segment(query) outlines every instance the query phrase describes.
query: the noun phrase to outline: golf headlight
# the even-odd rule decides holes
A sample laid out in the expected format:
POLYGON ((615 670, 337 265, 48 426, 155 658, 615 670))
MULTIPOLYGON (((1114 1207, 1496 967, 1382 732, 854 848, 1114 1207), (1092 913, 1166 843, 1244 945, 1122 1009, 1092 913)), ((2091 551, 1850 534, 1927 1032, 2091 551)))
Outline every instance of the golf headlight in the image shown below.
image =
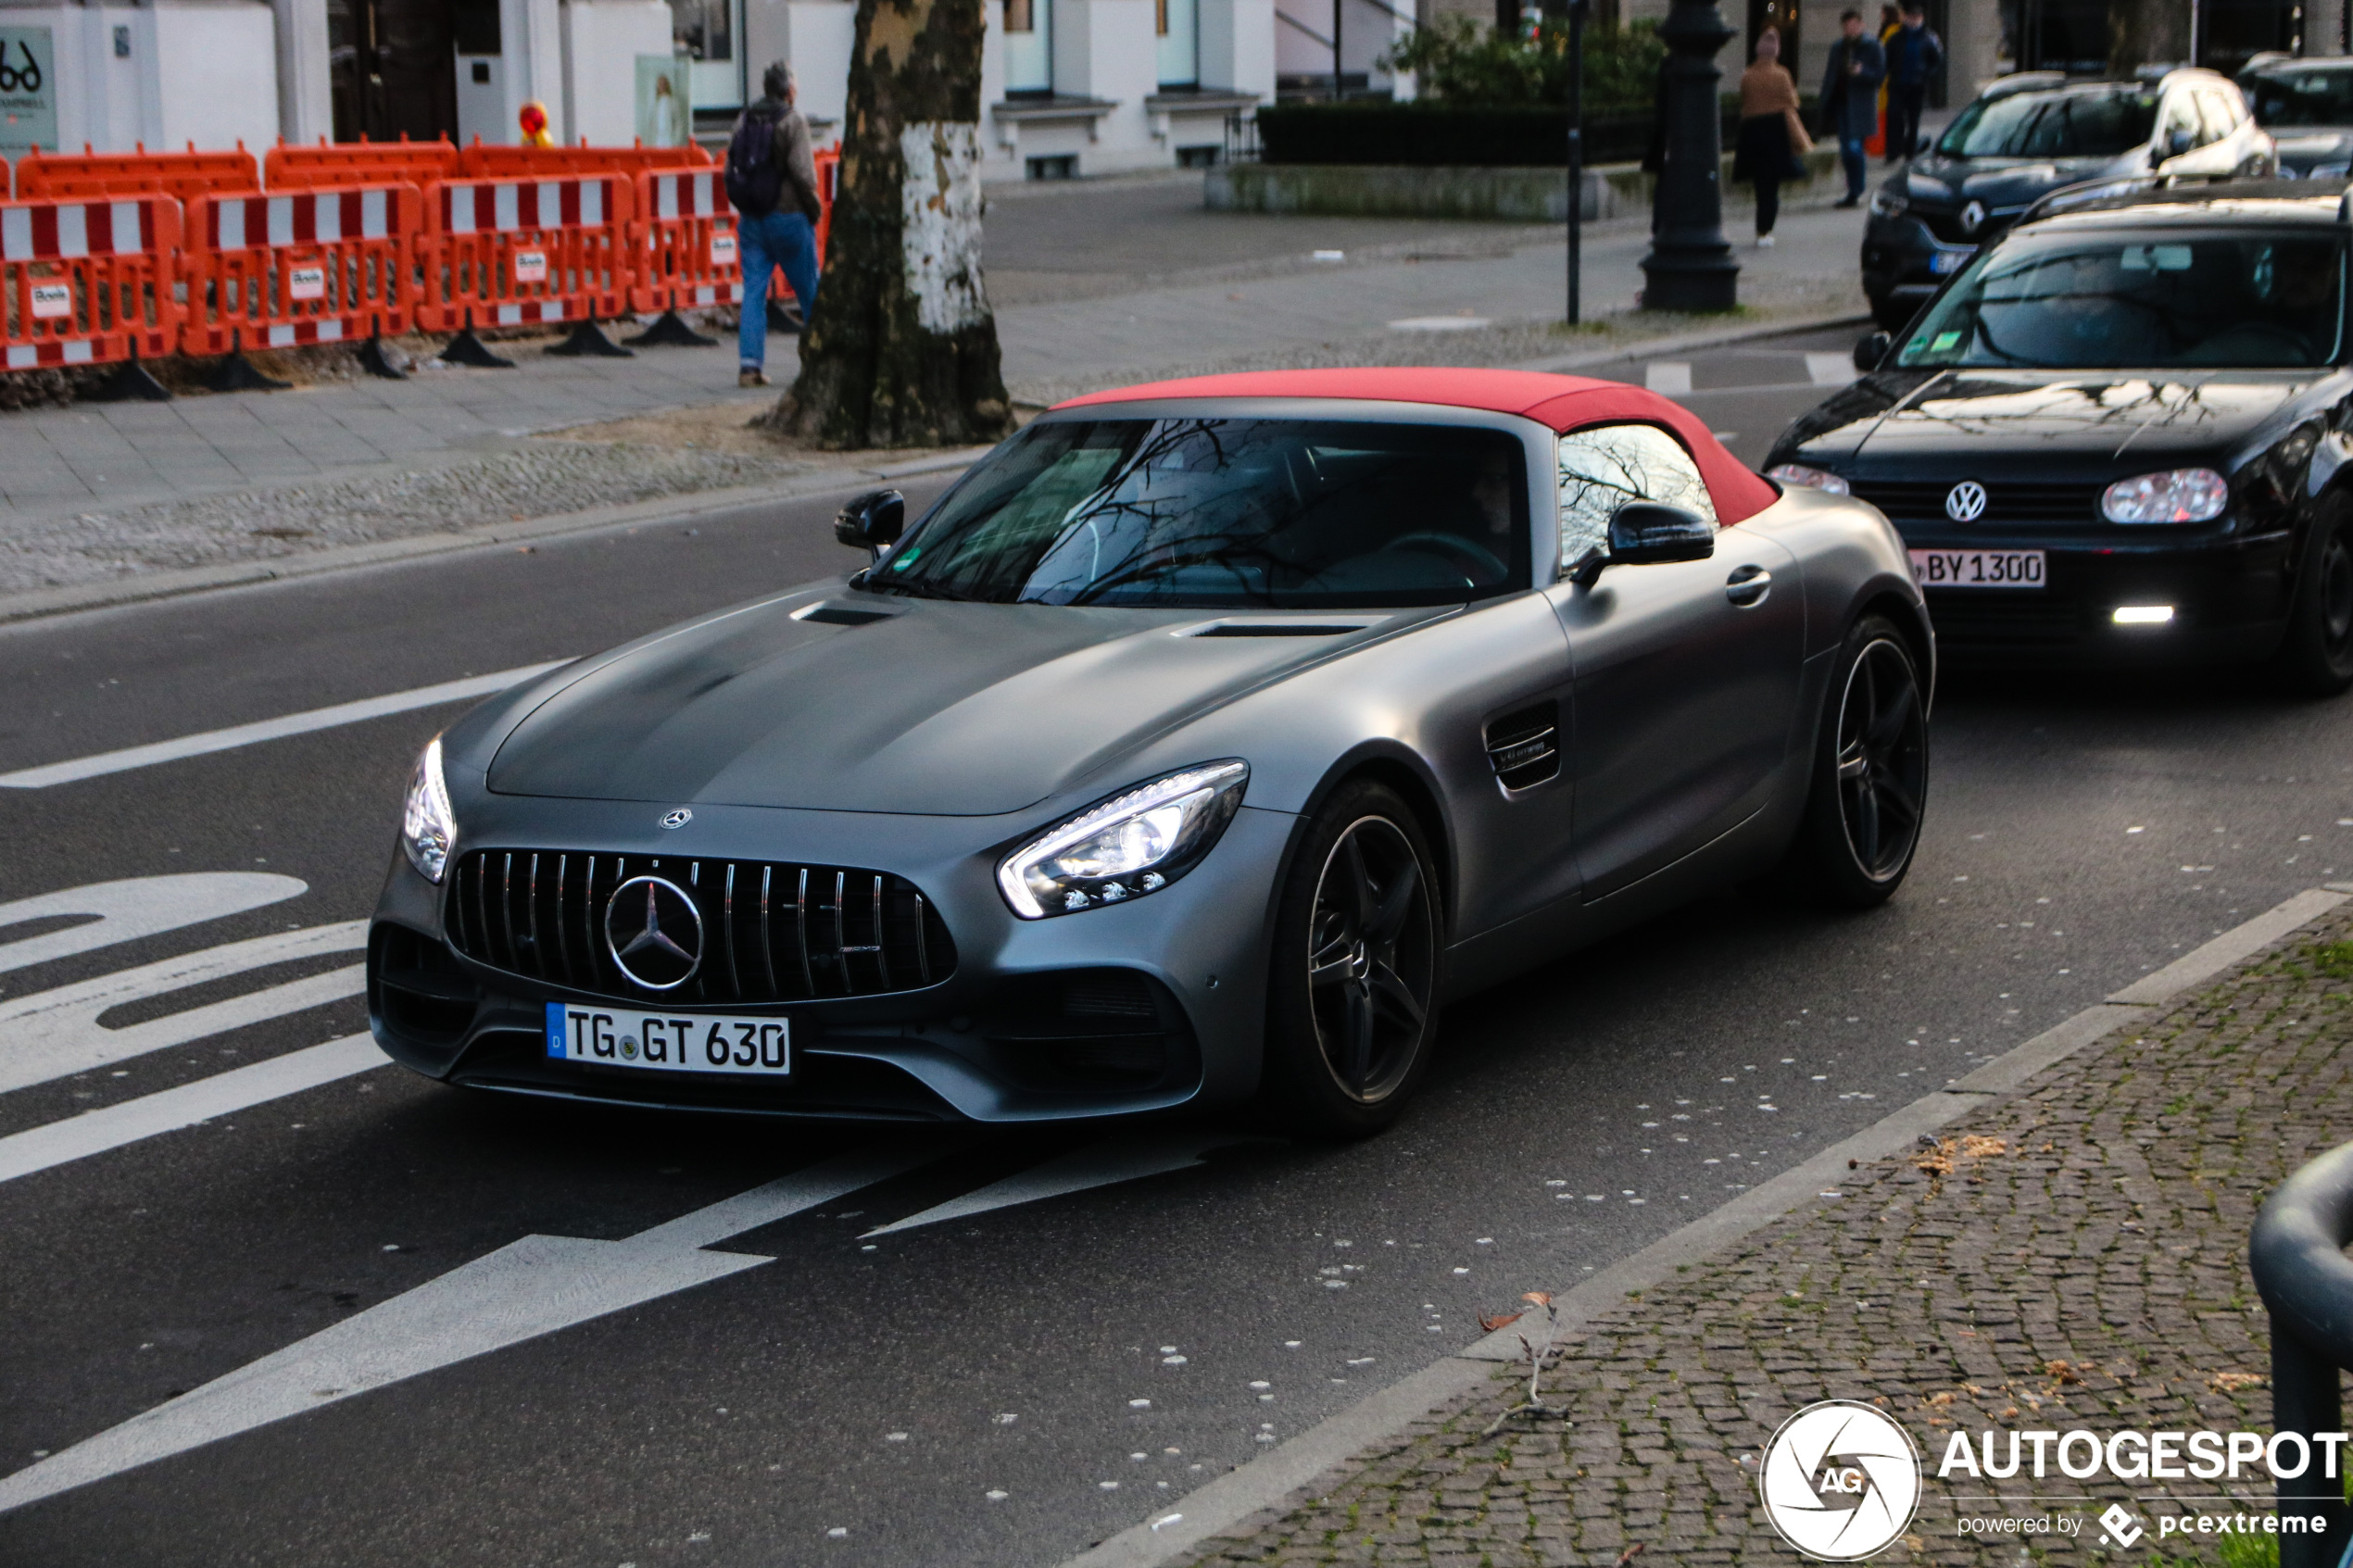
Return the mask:
POLYGON ((405 797, 400 836, 402 847, 413 867, 430 882, 441 883, 455 842, 456 829, 443 770, 441 739, 437 735, 424 749, 416 765, 405 797))
POLYGON ((1884 185, 1871 195, 1868 210, 1874 216, 1892 218, 1903 215, 1908 208, 1908 200, 1906 194, 1890 185, 1884 185))
POLYGON ((1781 464, 1767 470, 1767 477, 1785 484, 1818 490, 1845 496, 1851 493, 1848 481, 1833 472, 1801 464, 1781 464))
POLYGON ((2222 475, 2209 469, 2197 468, 2157 472, 2120 481, 2107 487, 2101 497, 2101 513, 2111 522, 2133 524, 2202 522, 2221 515, 2228 501, 2228 486, 2222 475))
POLYGON ((1248 777, 1247 763, 1235 759, 1201 764, 1143 783, 1061 823, 1007 856, 997 870, 1000 891, 1018 917, 1034 920, 1101 907, 1153 893, 1184 874, 1205 856, 1240 805, 1248 777))

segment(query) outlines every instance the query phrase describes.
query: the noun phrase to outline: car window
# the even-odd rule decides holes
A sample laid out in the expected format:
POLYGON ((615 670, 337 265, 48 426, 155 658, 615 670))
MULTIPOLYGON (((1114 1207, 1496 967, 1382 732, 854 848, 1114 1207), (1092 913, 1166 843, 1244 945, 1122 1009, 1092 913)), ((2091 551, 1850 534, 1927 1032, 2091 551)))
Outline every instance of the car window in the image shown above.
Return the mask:
POLYGON ((2147 144, 2159 104, 2155 92, 2132 86, 2106 92, 2020 93, 1994 99, 1979 99, 1965 107, 1936 144, 1938 153, 1957 157, 2110 157, 2147 144))
POLYGON ((2151 228, 2137 232, 2015 237, 1973 261, 1938 300, 1901 350, 1898 362, 1906 367, 1992 366, 2119 369, 2185 366, 2290 368, 2331 364, 2337 356, 2344 305, 2344 245, 2337 237, 2151 228))
POLYGON ((2353 69, 2303 69, 2276 77, 2259 78, 2251 84, 2254 118, 2263 126, 2288 128, 2353 125, 2353 69))
POLYGON ((2203 122, 2203 142, 2209 144, 2227 139, 2236 130, 2237 119, 2233 107, 2220 92, 2201 91, 2196 94, 2203 122))
POLYGON ((1629 501, 1652 501, 1691 509, 1713 524, 1718 521, 1711 496, 1692 458, 1672 435, 1655 425, 1622 423, 1591 427, 1563 435, 1559 444, 1560 495, 1562 536, 1561 569, 1567 571, 1592 550, 1605 546, 1611 515, 1629 501))
POLYGON ((2171 139, 2177 132, 2186 132, 2193 146, 2198 144, 2202 134, 2193 94, 2182 93, 2177 94, 2166 105, 2158 136, 2159 145, 2169 152, 2171 148, 2171 139))
POLYGON ((874 590, 1000 603, 1228 608, 1364 608, 1471 602, 1528 585, 1527 474, 1520 438, 1501 430, 1374 421, 1195 418, 1042 420, 991 453, 866 580, 874 590))

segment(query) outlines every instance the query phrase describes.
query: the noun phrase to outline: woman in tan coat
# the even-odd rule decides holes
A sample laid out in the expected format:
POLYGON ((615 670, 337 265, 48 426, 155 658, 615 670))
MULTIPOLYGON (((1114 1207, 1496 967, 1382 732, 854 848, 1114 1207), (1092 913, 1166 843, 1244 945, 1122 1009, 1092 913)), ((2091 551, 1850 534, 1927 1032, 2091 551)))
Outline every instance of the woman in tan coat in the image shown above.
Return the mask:
POLYGON ((1780 62, 1780 34, 1770 24, 1758 33, 1754 61, 1740 82, 1740 119, 1732 179, 1751 181, 1755 188, 1756 245, 1769 248, 1779 207, 1779 187, 1783 181, 1806 177, 1797 155, 1810 148, 1799 118, 1800 98, 1791 74, 1780 62))

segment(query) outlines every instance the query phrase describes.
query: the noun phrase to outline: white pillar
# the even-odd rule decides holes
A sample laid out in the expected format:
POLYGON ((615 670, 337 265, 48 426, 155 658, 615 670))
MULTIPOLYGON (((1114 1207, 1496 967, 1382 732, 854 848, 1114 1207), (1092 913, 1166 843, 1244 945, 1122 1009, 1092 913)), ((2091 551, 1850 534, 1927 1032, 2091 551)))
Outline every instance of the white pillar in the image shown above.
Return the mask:
POLYGON ((1980 88, 1998 73, 1997 59, 2001 43, 2001 20, 1998 0, 1949 0, 1945 41, 1947 55, 1947 104, 1957 109, 1975 97, 1980 88))
POLYGON ((2335 56, 2343 54, 2346 0, 2306 0, 2304 7, 2304 54, 2309 56, 2335 56))
POLYGON ((1200 0, 1202 88, 1252 94, 1267 100, 1274 98, 1275 85, 1274 0, 1200 0))
POLYGON ((292 143, 309 143, 333 134, 329 36, 325 0, 272 0, 276 34, 278 117, 281 135, 292 143))

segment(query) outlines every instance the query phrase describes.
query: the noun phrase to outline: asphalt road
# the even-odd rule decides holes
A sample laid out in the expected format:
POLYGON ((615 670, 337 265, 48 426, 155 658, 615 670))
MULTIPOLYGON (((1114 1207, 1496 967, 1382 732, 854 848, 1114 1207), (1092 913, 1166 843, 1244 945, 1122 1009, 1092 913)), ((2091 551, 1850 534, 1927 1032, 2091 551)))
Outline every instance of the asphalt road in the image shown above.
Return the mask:
MULTIPOLYGON (((1424 1099, 1390 1135, 1345 1148, 1256 1138, 1234 1123, 925 1138, 512 1105, 447 1091, 384 1066, 11 1178, 10 1136, 280 1060, 365 1029, 347 948, 295 935, 365 917, 388 859, 399 790, 417 748, 457 710, 429 708, 42 789, 0 788, 0 1508, 56 1458, 93 1478, 0 1513, 0 1562, 14 1564, 1052 1564, 1479 1334, 1474 1317, 1596 1269, 2294 892, 2353 872, 2353 702, 2292 704, 2241 677, 1951 681, 1939 697, 1929 831, 1909 886, 1884 910, 1832 919, 1756 888, 1728 892, 1452 1009, 1424 1099), (283 876, 260 908, 12 968, 9 948, 80 928, 5 905, 92 884, 200 873, 283 876), (141 966, 277 935, 262 966, 139 980, 141 966), (210 1034, 169 1020, 200 1006, 255 1020, 210 1034), (251 1368, 236 1385, 147 1417, 180 1394, 251 1368)), ((844 567, 822 499, 0 629, 0 773, 588 651, 701 608, 844 567)), ((1755 345, 1612 372, 1675 384, 1751 459, 1834 373, 1834 339, 1755 345)))

